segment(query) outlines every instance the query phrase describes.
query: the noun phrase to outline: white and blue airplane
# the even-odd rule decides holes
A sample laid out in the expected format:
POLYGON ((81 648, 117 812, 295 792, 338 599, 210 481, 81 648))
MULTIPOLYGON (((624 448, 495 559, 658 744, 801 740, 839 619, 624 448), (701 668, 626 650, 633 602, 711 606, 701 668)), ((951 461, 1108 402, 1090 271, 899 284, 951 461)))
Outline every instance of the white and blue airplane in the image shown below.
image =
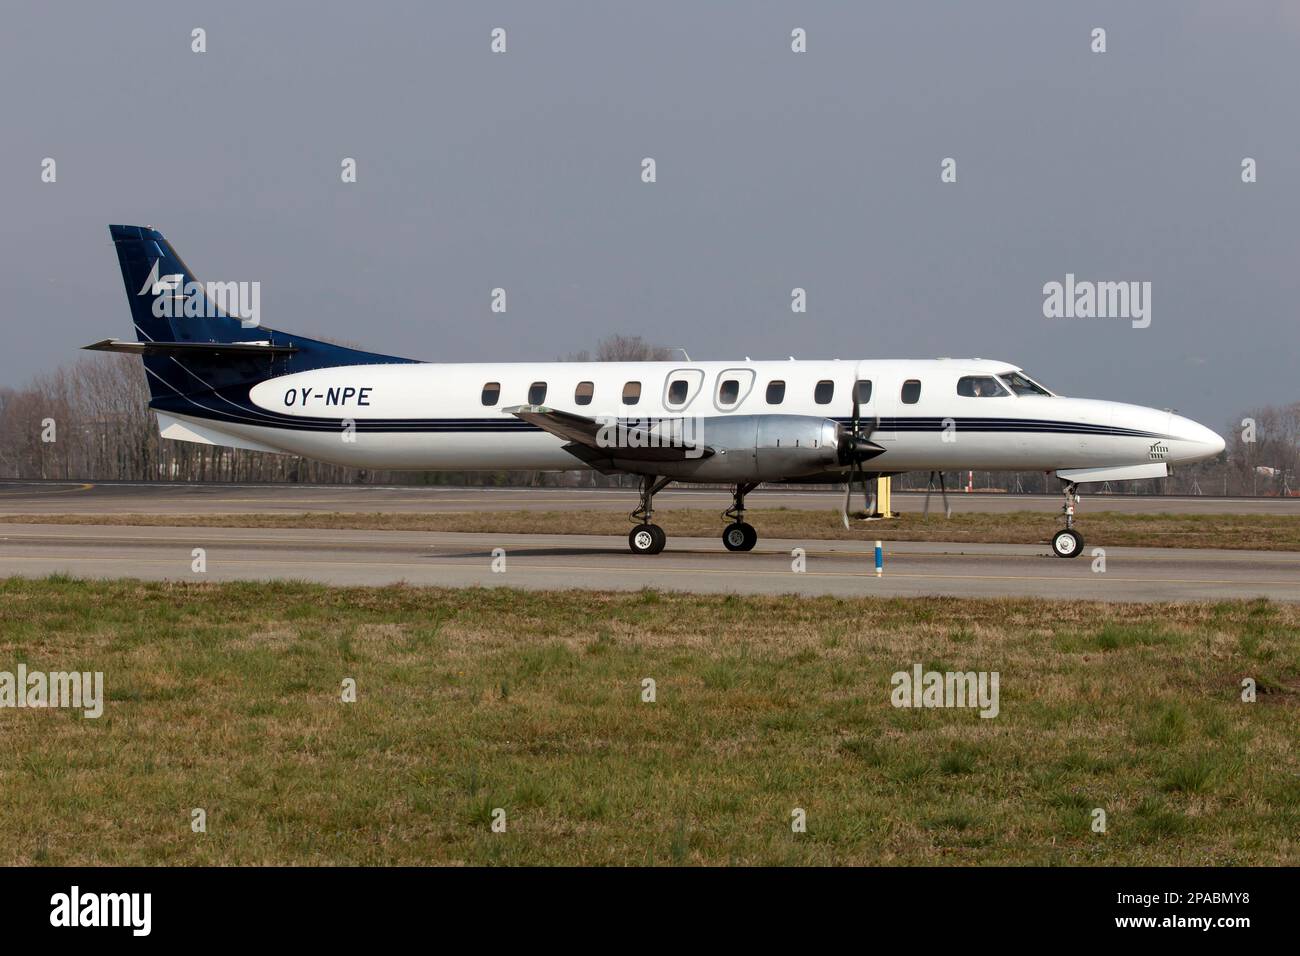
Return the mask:
POLYGON ((641 476, 640 504, 632 513, 630 550, 644 555, 662 552, 667 536, 653 521, 653 496, 671 482, 727 483, 735 488, 722 541, 729 551, 749 551, 758 535, 745 520, 745 496, 763 482, 846 482, 845 514, 854 479, 921 471, 990 470, 1054 472, 1063 482, 1065 525, 1052 539, 1055 554, 1072 558, 1084 548, 1073 518, 1078 483, 1163 478, 1171 465, 1211 459, 1224 451, 1225 441, 1213 431, 1172 411, 1055 394, 1012 363, 985 359, 669 362, 430 363, 351 349, 236 319, 217 307, 210 287, 198 282, 161 233, 149 226, 109 226, 132 311, 137 341, 105 340, 86 348, 141 354, 163 438, 294 455, 365 468, 436 470, 595 470, 641 476))

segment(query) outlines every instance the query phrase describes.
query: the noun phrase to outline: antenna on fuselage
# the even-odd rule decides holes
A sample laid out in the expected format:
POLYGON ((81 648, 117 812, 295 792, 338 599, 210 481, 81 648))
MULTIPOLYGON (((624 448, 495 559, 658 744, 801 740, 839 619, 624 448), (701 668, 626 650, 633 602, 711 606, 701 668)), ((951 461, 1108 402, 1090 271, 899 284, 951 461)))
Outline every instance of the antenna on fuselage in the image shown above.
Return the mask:
POLYGON ((690 357, 687 351, 684 347, 669 347, 669 351, 679 351, 683 354, 684 358, 687 362, 693 361, 690 357))

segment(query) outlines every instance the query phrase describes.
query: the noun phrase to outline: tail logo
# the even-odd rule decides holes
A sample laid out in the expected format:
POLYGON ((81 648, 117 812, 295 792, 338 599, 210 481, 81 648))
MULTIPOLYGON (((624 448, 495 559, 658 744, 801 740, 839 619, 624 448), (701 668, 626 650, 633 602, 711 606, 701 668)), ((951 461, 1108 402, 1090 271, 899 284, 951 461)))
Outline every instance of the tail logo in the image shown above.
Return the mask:
MULTIPOLYGON (((171 274, 160 277, 159 271, 160 260, 155 259, 150 273, 137 295, 152 295, 156 297, 168 292, 171 298, 182 298, 184 294, 182 287, 183 276, 179 274, 171 274)), ((160 315, 155 302, 154 315, 160 315)))
POLYGON ((160 260, 155 259, 148 277, 137 295, 153 295, 152 314, 158 318, 198 318, 237 317, 242 327, 255 329, 260 323, 260 281, 196 282, 185 282, 182 273, 160 275, 160 260))

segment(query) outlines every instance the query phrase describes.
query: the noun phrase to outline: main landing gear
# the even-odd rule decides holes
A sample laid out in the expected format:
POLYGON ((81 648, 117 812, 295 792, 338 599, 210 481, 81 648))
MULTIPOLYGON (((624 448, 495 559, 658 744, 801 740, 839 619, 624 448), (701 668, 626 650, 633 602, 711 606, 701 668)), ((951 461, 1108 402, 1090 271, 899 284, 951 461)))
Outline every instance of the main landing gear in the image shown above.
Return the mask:
POLYGON ((723 513, 723 517, 731 519, 731 523, 725 529, 722 536, 724 546, 731 552, 753 550, 758 538, 756 530, 743 520, 745 508, 744 497, 758 486, 759 482, 744 482, 737 485, 733 494, 733 506, 723 513))
MULTIPOLYGON (((673 479, 665 477, 644 476, 641 481, 639 506, 629 515, 634 523, 628 537, 629 547, 632 553, 650 555, 662 552, 666 544, 666 535, 662 528, 652 523, 654 495, 665 488, 673 479)), ((722 516, 731 520, 721 538, 728 551, 750 551, 755 547, 758 537, 756 530, 744 520, 745 496, 758 486, 759 482, 744 482, 737 485, 733 494, 733 505, 722 516)))
POLYGON ((632 553, 649 555, 661 553, 666 544, 666 534, 661 527, 652 523, 653 509, 653 496, 669 484, 673 479, 665 477, 645 476, 641 479, 640 503, 630 516, 636 524, 629 534, 629 546, 632 553))
POLYGON ((1056 556, 1064 558, 1076 557, 1084 550, 1084 537, 1073 527, 1075 506, 1077 499, 1077 483, 1067 482, 1064 489, 1065 502, 1062 509, 1066 527, 1054 535, 1051 542, 1053 551, 1056 556))

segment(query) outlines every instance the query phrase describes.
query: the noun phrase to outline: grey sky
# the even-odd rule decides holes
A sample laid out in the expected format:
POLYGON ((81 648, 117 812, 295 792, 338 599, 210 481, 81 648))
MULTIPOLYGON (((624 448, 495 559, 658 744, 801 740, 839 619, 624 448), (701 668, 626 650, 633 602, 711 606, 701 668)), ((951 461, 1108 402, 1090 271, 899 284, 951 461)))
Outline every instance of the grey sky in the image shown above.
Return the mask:
POLYGON ((1059 391, 1171 407, 1221 428, 1250 405, 1296 401, 1300 339, 1300 2, 1012 3, 524 3, 6 3, 0 16, 2 260, 8 336, 0 357, 0 384, 16 384, 78 356, 79 345, 132 331, 106 223, 154 223, 203 279, 260 280, 264 324, 436 361, 549 360, 615 332, 638 334, 704 358, 981 356, 1015 361, 1059 391), (1152 281, 1153 324, 1141 331, 1120 320, 1045 320, 1041 286, 1070 272, 1082 279, 1152 281), (507 29, 509 53, 489 53, 489 30, 507 29), (342 157, 358 159, 359 183, 340 183, 342 157), (792 287, 808 289, 809 313, 791 314, 792 287), (1092 27, 1108 29, 1108 53, 1089 52, 1092 27), (492 287, 507 288, 509 312, 489 312, 492 287), (940 184, 939 162, 957 158, 958 183, 940 184), (208 53, 189 52, 192 27, 208 30, 208 53), (809 53, 790 52, 790 30, 807 29, 809 53), (1242 157, 1258 160, 1259 182, 1241 183, 1242 157), (640 160, 657 160, 658 183, 640 183, 640 160), (40 161, 56 158, 58 183, 40 183, 40 161))

